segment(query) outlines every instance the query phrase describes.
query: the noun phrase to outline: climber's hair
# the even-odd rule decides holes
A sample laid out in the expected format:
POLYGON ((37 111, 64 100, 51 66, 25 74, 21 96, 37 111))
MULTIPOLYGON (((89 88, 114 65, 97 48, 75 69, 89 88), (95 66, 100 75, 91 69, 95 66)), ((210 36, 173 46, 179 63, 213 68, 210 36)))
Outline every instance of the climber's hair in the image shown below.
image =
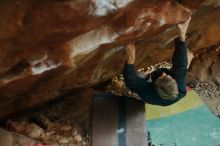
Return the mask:
POLYGON ((172 77, 168 76, 165 76, 157 78, 157 80, 156 80, 154 85, 155 89, 161 98, 169 100, 175 100, 178 94, 178 90, 177 83, 172 77))

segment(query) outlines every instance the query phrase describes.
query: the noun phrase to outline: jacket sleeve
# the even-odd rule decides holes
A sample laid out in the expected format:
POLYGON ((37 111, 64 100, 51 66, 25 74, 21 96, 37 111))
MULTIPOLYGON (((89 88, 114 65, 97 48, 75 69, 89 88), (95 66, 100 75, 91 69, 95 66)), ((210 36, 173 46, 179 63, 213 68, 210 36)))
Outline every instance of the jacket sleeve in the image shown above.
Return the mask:
POLYGON ((141 78, 141 77, 137 75, 137 73, 133 64, 126 64, 124 67, 123 74, 124 80, 127 87, 132 91, 140 95, 141 94, 143 93, 145 89, 145 85, 146 83, 144 78, 141 78))
POLYGON ((186 77, 188 61, 187 56, 187 46, 186 42, 181 41, 178 39, 176 39, 175 42, 175 48, 172 60, 173 68, 172 67, 174 77, 177 82, 179 93, 178 97, 177 98, 178 100, 185 96, 187 91, 186 90, 186 77))

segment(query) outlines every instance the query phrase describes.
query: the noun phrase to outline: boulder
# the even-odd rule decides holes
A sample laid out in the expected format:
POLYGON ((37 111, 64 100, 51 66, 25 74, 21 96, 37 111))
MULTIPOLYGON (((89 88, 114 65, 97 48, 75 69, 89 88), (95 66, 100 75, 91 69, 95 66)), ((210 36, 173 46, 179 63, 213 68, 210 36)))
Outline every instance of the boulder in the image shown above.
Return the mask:
POLYGON ((25 0, 5 0, 0 2, 0 101, 0 119, 8 115, 52 100, 75 88, 87 86, 92 86, 96 84, 110 79, 114 76, 120 74, 123 68, 126 59, 123 49, 124 45, 130 42, 135 42, 137 46, 137 58, 136 63, 137 67, 145 67, 171 58, 174 38, 179 37, 175 25, 184 21, 192 14, 193 14, 188 34, 189 36, 188 42, 190 47, 195 53, 202 49, 219 43, 220 39, 220 28, 219 30, 220 20, 216 19, 220 17, 220 10, 218 1, 207 0, 203 4, 201 0, 165 0, 161 1, 149 0, 88 0, 81 1, 67 0, 58 1, 44 0, 33 1, 25 0))
POLYGON ((206 52, 202 52, 198 57, 194 58, 193 63, 192 61, 191 67, 188 74, 189 74, 188 76, 189 80, 199 80, 203 82, 214 82, 216 85, 220 86, 220 48, 219 48, 215 50, 211 50, 206 52))

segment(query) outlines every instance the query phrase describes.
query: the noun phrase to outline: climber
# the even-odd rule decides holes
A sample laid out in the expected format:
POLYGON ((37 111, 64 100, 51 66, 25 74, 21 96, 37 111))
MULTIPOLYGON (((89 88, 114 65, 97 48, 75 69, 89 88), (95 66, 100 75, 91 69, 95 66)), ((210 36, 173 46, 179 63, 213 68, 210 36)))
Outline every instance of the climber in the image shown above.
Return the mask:
POLYGON ((165 68, 158 69, 151 73, 146 79, 139 76, 136 71, 134 66, 135 58, 135 44, 130 44, 126 46, 127 63, 124 68, 123 73, 124 78, 126 86, 132 91, 136 93, 141 97, 144 102, 151 104, 165 106, 170 105, 176 102, 182 98, 186 95, 186 75, 188 67, 193 57, 193 55, 188 49, 185 41, 186 37, 186 33, 191 17, 187 21, 182 24, 178 24, 178 28, 180 37, 175 39, 175 48, 174 53, 172 59, 172 65, 173 63, 172 69, 169 70, 165 68))

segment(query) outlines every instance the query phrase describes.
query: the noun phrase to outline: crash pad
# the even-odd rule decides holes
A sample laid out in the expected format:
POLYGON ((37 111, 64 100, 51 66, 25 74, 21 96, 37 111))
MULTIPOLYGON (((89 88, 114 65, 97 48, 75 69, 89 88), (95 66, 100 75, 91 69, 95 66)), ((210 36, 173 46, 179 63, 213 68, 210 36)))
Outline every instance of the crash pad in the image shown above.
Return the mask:
POLYGON ((168 106, 159 106, 147 104, 145 105, 146 109, 147 126, 151 136, 152 142, 156 146, 220 146, 220 119, 213 114, 208 107, 201 99, 195 91, 191 89, 183 99, 172 105, 168 106))
POLYGON ((122 96, 115 96, 111 94, 104 93, 94 96, 93 100, 93 104, 92 127, 92 146, 147 146, 146 120, 145 114, 146 116, 145 109, 145 104, 142 102, 122 96))

